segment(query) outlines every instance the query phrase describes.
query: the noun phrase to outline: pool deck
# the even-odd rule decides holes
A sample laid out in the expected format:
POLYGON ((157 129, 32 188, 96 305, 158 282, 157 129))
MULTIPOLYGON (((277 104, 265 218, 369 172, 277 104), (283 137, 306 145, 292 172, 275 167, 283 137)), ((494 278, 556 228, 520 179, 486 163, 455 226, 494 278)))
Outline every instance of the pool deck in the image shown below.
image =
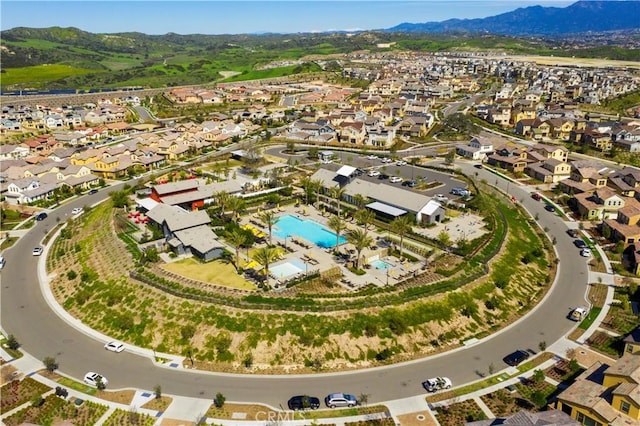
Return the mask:
MULTIPOLYGON (((291 261, 295 259, 304 264, 307 272, 318 271, 325 271, 337 266, 341 270, 343 278, 337 282, 346 289, 355 290, 370 284, 378 286, 394 285, 401 281, 407 276, 419 272, 423 266, 423 262, 401 264, 398 259, 386 256, 388 245, 383 242, 384 236, 370 229, 370 234, 374 240, 375 250, 368 248, 362 251, 361 258, 367 259, 377 256, 382 260, 392 265, 389 269, 377 269, 371 266, 364 275, 356 275, 347 268, 347 259, 339 259, 333 255, 334 248, 322 248, 300 237, 293 237, 308 246, 306 248, 293 242, 291 237, 287 237, 286 240, 273 235, 273 242, 292 251, 287 253, 276 263, 279 264, 291 261)), ((313 207, 300 205, 301 207, 285 206, 274 209, 278 216, 289 214, 305 220, 312 220, 328 228, 327 223, 329 217, 328 213, 324 215, 313 207)), ((339 251, 344 254, 349 253, 351 259, 355 260, 355 249, 350 243, 344 243, 339 246, 339 251)), ((261 222, 257 213, 242 219, 242 223, 261 222)), ((346 222, 349 229, 359 226, 354 222, 346 222)), ((262 230, 268 234, 268 230, 263 225, 262 230)), ((293 278, 287 276, 285 280, 293 278)))

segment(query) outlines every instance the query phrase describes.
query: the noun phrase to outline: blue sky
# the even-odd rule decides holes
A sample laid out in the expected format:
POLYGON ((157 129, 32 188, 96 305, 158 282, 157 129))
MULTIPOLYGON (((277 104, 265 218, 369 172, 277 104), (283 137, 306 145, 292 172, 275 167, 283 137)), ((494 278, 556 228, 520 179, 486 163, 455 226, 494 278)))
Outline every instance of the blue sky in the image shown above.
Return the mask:
POLYGON ((211 0, 189 1, 99 1, 95 0, 61 1, 0 0, 0 28, 4 30, 20 26, 40 28, 53 26, 72 27, 95 33, 139 32, 149 34, 165 34, 171 32, 182 34, 230 34, 271 32, 288 33, 336 30, 360 30, 388 28, 404 22, 417 22, 440 21, 452 18, 468 19, 490 16, 532 5, 565 7, 575 1, 557 0, 519 0, 503 1, 481 0, 416 0, 412 1, 394 0, 325 0, 307 1, 299 0, 227 1, 211 0))

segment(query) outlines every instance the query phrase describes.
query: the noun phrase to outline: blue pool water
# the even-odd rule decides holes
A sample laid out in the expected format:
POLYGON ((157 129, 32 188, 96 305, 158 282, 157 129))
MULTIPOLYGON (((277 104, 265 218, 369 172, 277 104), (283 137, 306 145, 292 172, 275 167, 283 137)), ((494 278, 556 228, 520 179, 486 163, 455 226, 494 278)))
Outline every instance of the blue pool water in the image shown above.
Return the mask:
POLYGON ((373 261, 371 263, 369 263, 377 269, 388 269, 392 267, 393 265, 389 263, 379 259, 373 261))
MULTIPOLYGON (((324 248, 334 247, 336 244, 336 234, 325 228, 321 225, 311 220, 304 220, 291 215, 283 215, 278 219, 272 232, 278 237, 283 239, 292 236, 296 236, 304 239, 324 248)), ((346 243, 346 238, 340 236, 340 244, 346 243)))

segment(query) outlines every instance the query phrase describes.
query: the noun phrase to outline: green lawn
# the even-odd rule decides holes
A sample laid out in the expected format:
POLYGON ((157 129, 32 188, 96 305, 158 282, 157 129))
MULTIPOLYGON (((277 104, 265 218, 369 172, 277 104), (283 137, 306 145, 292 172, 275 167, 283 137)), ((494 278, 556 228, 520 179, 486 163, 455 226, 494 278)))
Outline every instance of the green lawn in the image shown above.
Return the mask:
POLYGON ((207 263, 201 263, 192 258, 182 260, 161 266, 169 271, 191 279, 239 289, 250 290, 254 290, 255 286, 245 280, 242 276, 238 275, 233 265, 219 260, 207 263))
POLYGON ((31 84, 42 83, 61 79, 72 76, 92 73, 96 73, 97 70, 80 68, 65 65, 49 64, 29 67, 17 68, 7 68, 2 76, 2 85, 3 87, 15 84, 31 84))
POLYGON ((579 328, 584 330, 588 329, 595 320, 602 309, 601 307, 593 307, 584 320, 580 323, 579 328))

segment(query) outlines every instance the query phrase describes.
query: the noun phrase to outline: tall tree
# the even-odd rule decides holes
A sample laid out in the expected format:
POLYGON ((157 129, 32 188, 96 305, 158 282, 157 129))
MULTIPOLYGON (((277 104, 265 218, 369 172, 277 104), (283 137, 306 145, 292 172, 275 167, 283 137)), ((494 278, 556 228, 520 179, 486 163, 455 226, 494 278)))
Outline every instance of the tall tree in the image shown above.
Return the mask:
POLYGON ((360 261, 361 253, 363 249, 370 246, 373 242, 373 238, 367 234, 366 230, 359 228, 351 230, 346 234, 347 241, 355 246, 357 254, 356 265, 356 269, 360 270, 360 261))
POLYGON ((334 198, 336 199, 336 205, 337 215, 340 216, 341 214, 341 202, 342 198, 346 192, 346 189, 338 186, 330 188, 330 195, 334 198))
POLYGON ((228 232, 226 235, 227 240, 235 247, 235 260, 236 270, 239 271, 240 267, 239 263, 239 259, 240 247, 248 241, 247 235, 239 228, 235 228, 232 232, 228 232))
POLYGON ((271 211, 266 211, 260 214, 260 218, 265 225, 267 226, 269 234, 269 245, 273 245, 272 242, 272 229, 273 225, 277 222, 277 218, 275 214, 271 211))
POLYGON ((219 206, 220 206, 220 215, 223 220, 225 217, 225 210, 229 201, 231 197, 231 195, 225 191, 221 191, 216 194, 216 198, 219 206))
POLYGON ((228 201, 227 203, 229 208, 232 212, 232 213, 234 220, 236 219, 239 214, 243 212, 246 208, 246 203, 244 199, 236 196, 231 196, 228 201))
POLYGON ((329 228, 333 230, 336 234, 336 242, 335 251, 339 251, 339 246, 340 238, 342 231, 346 229, 346 224, 344 220, 338 215, 334 215, 329 219, 328 224, 329 228))
POLYGON ((253 255, 254 259, 261 264, 264 265, 266 277, 268 283, 269 271, 269 265, 278 260, 280 256, 280 251, 275 247, 271 247, 267 246, 256 249, 253 255))
POLYGON ((402 256, 403 246, 403 241, 405 234, 411 231, 413 222, 411 217, 408 215, 404 215, 395 218, 390 224, 391 228, 394 232, 400 236, 400 256, 402 256))
POLYGON ((374 212, 370 210, 366 209, 361 209, 357 211, 354 216, 358 224, 364 227, 365 233, 368 233, 368 229, 370 225, 374 222, 376 216, 374 212))

